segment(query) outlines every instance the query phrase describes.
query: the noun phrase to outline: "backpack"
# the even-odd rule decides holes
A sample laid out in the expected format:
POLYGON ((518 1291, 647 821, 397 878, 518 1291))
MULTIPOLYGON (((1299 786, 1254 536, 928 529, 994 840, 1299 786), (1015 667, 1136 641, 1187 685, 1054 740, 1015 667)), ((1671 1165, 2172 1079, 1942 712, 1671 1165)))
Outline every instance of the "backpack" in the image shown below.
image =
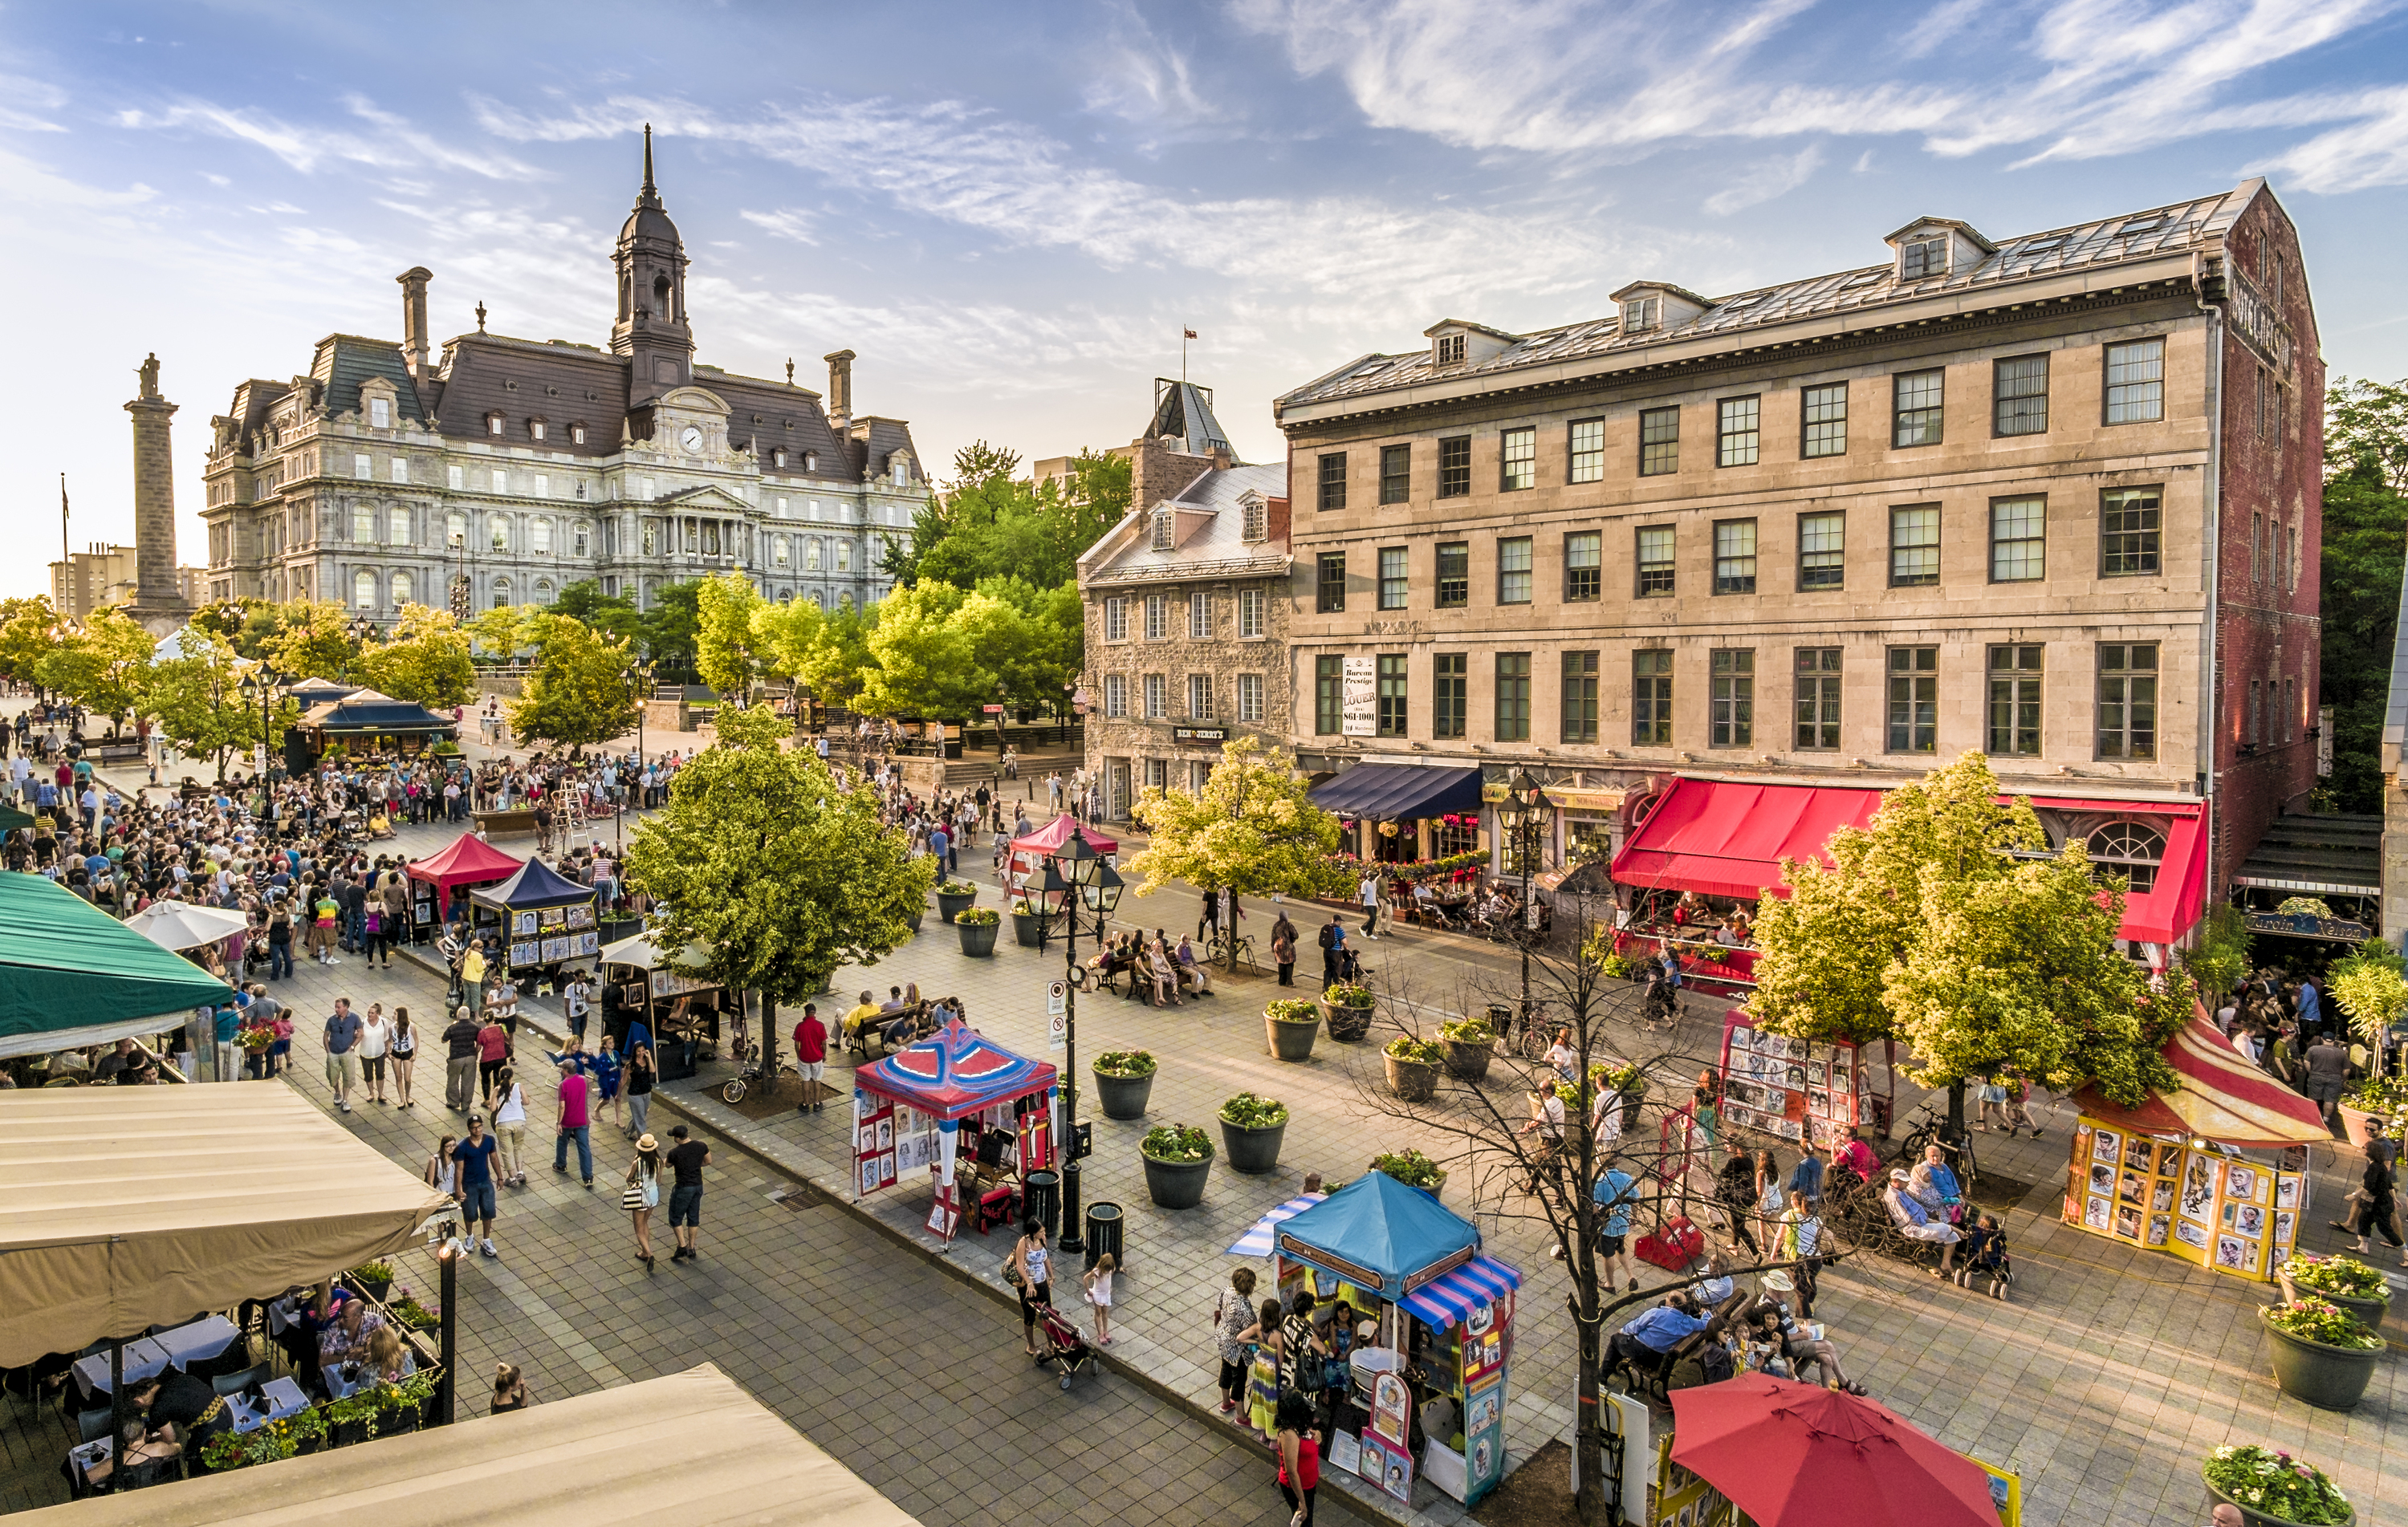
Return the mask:
POLYGON ((1318 933, 1318 946, 1325 951, 1336 948, 1337 936, 1335 924, 1325 924, 1318 933))

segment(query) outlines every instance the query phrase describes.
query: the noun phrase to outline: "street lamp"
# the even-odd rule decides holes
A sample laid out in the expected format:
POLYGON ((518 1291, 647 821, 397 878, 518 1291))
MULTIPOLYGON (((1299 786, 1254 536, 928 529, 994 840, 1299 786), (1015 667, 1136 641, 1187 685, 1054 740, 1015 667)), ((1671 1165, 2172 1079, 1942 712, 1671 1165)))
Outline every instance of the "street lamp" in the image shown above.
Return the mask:
MULTIPOLYGON (((640 791, 642 771, 644 767, 644 737, 645 707, 652 691, 652 665, 648 663, 636 663, 626 670, 627 679, 637 692, 638 749, 636 763, 636 788, 640 791)), ((614 849, 618 858, 624 855, 624 787, 614 804, 614 849)))
POLYGON ((1526 768, 1517 773, 1498 810, 1500 825, 1513 847, 1521 870, 1521 905, 1525 926, 1515 940, 1521 954, 1521 991, 1519 1020, 1526 1032, 1531 1016, 1529 966, 1531 936, 1537 926, 1536 909, 1531 898, 1532 865, 1541 835, 1551 824, 1554 804, 1546 797, 1538 780, 1526 768))
POLYGON ((1078 963, 1076 950, 1081 906, 1096 914, 1095 936, 1099 945, 1124 889, 1124 880, 1085 838, 1082 829, 1074 826, 1066 844, 1044 859, 1043 895, 1063 895, 1068 924, 1066 962, 1066 1061, 1063 1073, 1067 1146, 1062 1178, 1063 1232, 1058 1246, 1067 1254, 1084 1250, 1080 1196, 1080 1140, 1077 1109, 1075 1028, 1078 963))
POLYGON ((263 664, 258 665, 239 680, 237 687, 247 703, 253 695, 259 699, 262 712, 262 727, 256 781, 262 792, 262 821, 273 821, 273 802, 268 791, 267 771, 272 705, 284 678, 263 664))

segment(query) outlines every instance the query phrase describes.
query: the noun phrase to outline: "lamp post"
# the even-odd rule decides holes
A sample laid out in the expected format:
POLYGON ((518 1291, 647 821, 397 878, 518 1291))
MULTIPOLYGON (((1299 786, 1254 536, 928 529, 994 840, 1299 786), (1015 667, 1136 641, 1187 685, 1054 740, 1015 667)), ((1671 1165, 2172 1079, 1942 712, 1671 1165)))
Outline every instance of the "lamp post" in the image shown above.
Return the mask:
MULTIPOLYGON (((644 767, 644 739, 645 707, 650 696, 652 667, 649 663, 637 663, 627 670, 627 678, 636 691, 638 705, 638 748, 635 787, 640 791, 642 771, 644 767)), ((614 811, 614 849, 623 858, 624 847, 624 789, 622 788, 614 811)))
POLYGON ((1069 924, 1066 951, 1066 1056, 1063 1073, 1066 1144, 1062 1179, 1063 1234, 1057 1245, 1064 1253, 1084 1251, 1081 1205, 1075 1049, 1077 937, 1082 905, 1096 916, 1096 938, 1100 942, 1124 889, 1124 880, 1086 839, 1082 828, 1074 827, 1067 843, 1045 859, 1044 895, 1062 894, 1069 924))
POLYGON ((1516 775, 1498 811, 1501 825, 1514 847, 1521 873, 1521 907, 1526 925, 1515 941, 1520 951, 1520 1002, 1518 1020, 1526 1031, 1530 1020, 1530 942, 1536 928, 1535 907, 1531 902, 1532 862, 1554 806, 1526 767, 1516 775))
POLYGON ((461 1242, 449 1233, 452 1227, 447 1225, 445 1237, 436 1253, 439 1270, 439 1374, 435 1424, 448 1426, 454 1422, 456 1411, 455 1356, 457 1263, 461 1242))
POLYGON ((257 781, 263 800, 262 821, 273 819, 272 797, 268 795, 267 766, 273 702, 283 677, 262 664, 239 679, 237 689, 247 701, 256 694, 261 704, 262 727, 256 768, 257 781))

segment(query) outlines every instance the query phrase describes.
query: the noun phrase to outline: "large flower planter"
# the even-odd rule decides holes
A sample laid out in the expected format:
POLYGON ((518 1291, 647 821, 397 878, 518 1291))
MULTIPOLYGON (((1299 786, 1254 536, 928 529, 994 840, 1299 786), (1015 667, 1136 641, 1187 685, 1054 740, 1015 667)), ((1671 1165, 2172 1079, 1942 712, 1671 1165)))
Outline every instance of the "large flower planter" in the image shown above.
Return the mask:
POLYGON ((388 1298, 392 1284, 391 1278, 374 1279, 348 1275, 339 1280, 362 1292, 378 1304, 382 1305, 388 1298))
POLYGON ((1374 1008, 1368 1005, 1360 1006, 1342 1006, 1324 1001, 1322 1005, 1330 1035, 1335 1041, 1358 1042, 1369 1035, 1374 1008))
POLYGON ((1111 1076, 1098 1071, 1092 1074, 1103 1112, 1107 1119, 1125 1121, 1142 1119, 1146 1111, 1154 1073, 1135 1077, 1111 1076))
POLYGON ((1265 1014, 1268 1049, 1275 1058, 1284 1062, 1302 1062, 1310 1059, 1321 1023, 1319 1017, 1293 1020, 1273 1018, 1265 1014))
POLYGON ((1637 1128, 1645 1092, 1641 1090, 1638 1092, 1627 1092, 1621 1094, 1621 1105, 1622 1127, 1627 1134, 1637 1128))
MULTIPOLYGON (((2246 1527, 2302 1527, 2295 1520, 2258 1510, 2222 1491, 2214 1483, 2201 1478, 2212 1506, 2217 1503, 2232 1505, 2240 1512, 2246 1527)), ((2341 1527, 2347 1527, 2356 1520, 2353 1507, 2344 1520, 2341 1527)))
POLYGON ((1429 1101, 1435 1094, 1439 1066, 1403 1060, 1392 1055, 1383 1056, 1388 1085, 1393 1093, 1401 1100, 1409 1102, 1429 1101))
POLYGON ((2356 1297, 2320 1292, 2299 1290, 2288 1277, 2277 1274, 2286 1302, 2295 1301, 2303 1296, 2324 1300, 2349 1313, 2371 1329, 2379 1331, 2387 1309, 2388 1294, 2379 1297, 2356 1297))
POLYGON ((2351 1349, 2311 1341, 2282 1331, 2266 1322, 2262 1310, 2259 1317, 2270 1343, 2273 1370, 2278 1386, 2285 1394, 2322 1409, 2349 1410, 2358 1405, 2385 1349, 2351 1349))
POLYGON ((2336 1109, 2344 1124, 2346 1138, 2350 1144, 2362 1149, 2366 1147, 2373 1134, 2376 1116, 2344 1103, 2336 1103, 2336 1109))
POLYGON ((1141 1155, 1150 1199, 1158 1207, 1174 1210, 1193 1208, 1199 1205, 1203 1196, 1211 1164, 1210 1159, 1193 1163, 1168 1163, 1141 1155))
POLYGON ((1460 1079, 1476 1082, 1485 1077, 1490 1068, 1494 1054, 1494 1043, 1472 1043, 1441 1039, 1440 1043, 1446 1051, 1446 1069, 1460 1079))
POLYGON ((1010 914, 1017 945, 1022 947, 1042 949, 1045 943, 1046 919, 1039 914, 1014 912, 1010 914))
POLYGON ((972 906, 976 900, 975 892, 964 895, 948 894, 940 892, 936 895, 940 920, 950 923, 954 921, 959 913, 972 906))
POLYGON ((968 924, 956 922, 955 926, 959 936, 962 952, 967 956, 981 957, 992 956, 999 931, 999 924, 968 924))
POLYGON ((1224 1118, 1218 1121, 1223 1138, 1226 1158, 1231 1170, 1241 1174, 1257 1175, 1270 1172, 1276 1169, 1285 1126, 1285 1122, 1267 1127, 1247 1127, 1233 1124, 1224 1118))

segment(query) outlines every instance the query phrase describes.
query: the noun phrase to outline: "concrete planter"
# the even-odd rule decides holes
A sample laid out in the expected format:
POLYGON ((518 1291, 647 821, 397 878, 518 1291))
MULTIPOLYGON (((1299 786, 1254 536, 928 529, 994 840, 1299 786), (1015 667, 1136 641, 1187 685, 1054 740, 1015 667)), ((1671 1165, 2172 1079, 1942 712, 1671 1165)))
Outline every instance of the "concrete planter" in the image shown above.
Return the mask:
POLYGON ((1223 1138, 1226 1157, 1231 1170, 1243 1174, 1258 1175, 1275 1171, 1286 1123, 1259 1128, 1238 1126, 1223 1119, 1218 1120, 1223 1138))
POLYGON ((1282 1062, 1303 1062, 1311 1058, 1315 1038, 1320 1029, 1321 1020, 1318 1017, 1295 1020, 1277 1019, 1265 1014, 1269 1052, 1282 1062))
POLYGON ((1201 1202, 1208 1180, 1211 1160, 1190 1163, 1168 1163, 1141 1155, 1149 1195, 1154 1205, 1165 1209, 1181 1210, 1197 1207, 1201 1202))
POLYGON ((1154 1072, 1137 1077, 1117 1077, 1097 1071, 1092 1073, 1094 1081, 1102 1110, 1107 1119, 1125 1121, 1141 1120, 1146 1111, 1154 1072))
POLYGON ((963 954, 974 957, 991 957, 999 933, 999 923, 969 924, 955 922, 963 954))
POLYGON ((2351 1145, 2363 1150, 2373 1135, 2376 1116, 2355 1107, 2344 1102, 2336 1103, 2336 1109, 2344 1124, 2346 1138, 2351 1145))
POLYGON ((1440 1043, 1447 1052, 1446 1067, 1451 1074, 1461 1079, 1477 1082, 1485 1077, 1493 1061, 1495 1043, 1472 1043, 1441 1039, 1440 1043))
POLYGON ((2324 1300, 2352 1315, 2371 1329, 2379 1330, 2387 1310, 2388 1292, 2379 1297, 2356 1297, 2298 1289, 2288 1277, 2278 1275, 2278 1279, 2283 1290, 2286 1302, 2295 1301, 2304 1296, 2324 1300))
POLYGON ((948 894, 940 892, 936 896, 940 920, 949 923, 953 921, 960 912, 973 905, 976 899, 975 892, 964 895, 948 894))
POLYGON ((2333 1410, 2348 1410, 2358 1405, 2384 1349, 2352 1349, 2312 1341, 2283 1332, 2266 1321, 2263 1310, 2259 1317, 2269 1341, 2277 1387, 2286 1394, 2316 1407, 2333 1410))
POLYGON ((1017 945, 1025 948, 1042 949, 1045 945, 1046 919, 1038 914, 1016 912, 1010 914, 1017 945))
POLYGON ((1397 1097, 1406 1102, 1425 1102, 1434 1097, 1440 1067, 1435 1065, 1403 1060, 1392 1055, 1383 1056, 1389 1088, 1397 1097))
POLYGON ((1344 1042, 1356 1042, 1368 1036, 1371 1024, 1373 1009, 1370 1006, 1342 1006, 1324 1001, 1322 1005, 1330 1035, 1333 1039, 1344 1042))

